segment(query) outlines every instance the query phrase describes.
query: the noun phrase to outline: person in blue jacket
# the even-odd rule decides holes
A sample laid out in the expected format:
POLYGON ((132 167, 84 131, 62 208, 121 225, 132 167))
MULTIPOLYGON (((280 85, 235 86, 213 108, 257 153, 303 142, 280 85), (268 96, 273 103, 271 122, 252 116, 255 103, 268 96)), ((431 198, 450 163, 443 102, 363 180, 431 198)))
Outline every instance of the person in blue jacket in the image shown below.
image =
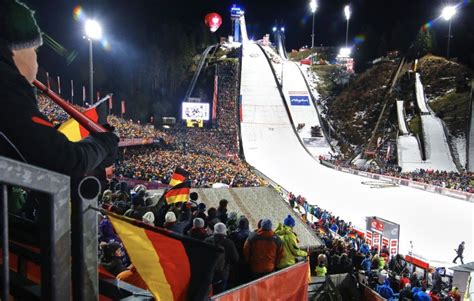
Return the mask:
POLYGON ((422 289, 416 288, 414 288, 413 299, 415 301, 432 301, 431 297, 426 293, 426 288, 424 287, 420 288, 422 289))
POLYGON ((391 300, 398 300, 398 298, 399 294, 395 294, 393 290, 390 286, 389 281, 390 280, 386 279, 383 285, 377 285, 376 290, 381 296, 390 301, 391 300))

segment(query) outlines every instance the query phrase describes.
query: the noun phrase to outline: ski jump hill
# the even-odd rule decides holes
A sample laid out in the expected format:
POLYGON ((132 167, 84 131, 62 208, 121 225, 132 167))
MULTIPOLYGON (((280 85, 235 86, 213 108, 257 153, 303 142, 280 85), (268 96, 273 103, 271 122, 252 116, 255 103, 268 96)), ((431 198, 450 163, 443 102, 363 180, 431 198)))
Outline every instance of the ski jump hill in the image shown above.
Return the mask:
MULTIPOLYGON (((309 203, 331 211, 334 215, 351 222, 360 229, 365 229, 365 220, 367 216, 376 216, 400 224, 400 252, 407 255, 411 250, 409 241, 413 242, 413 252, 424 256, 431 262, 444 264, 450 262, 454 255, 453 249, 463 240, 469 246, 474 244, 473 233, 474 207, 472 203, 401 186, 378 186, 383 188, 376 188, 372 185, 365 185, 366 178, 341 172, 322 166, 304 146, 300 139, 292 122, 291 111, 270 64, 261 48, 254 43, 244 42, 242 46, 241 85, 241 133, 243 153, 247 162, 288 191, 305 196, 309 203)), ((473 253, 472 249, 465 249, 466 258, 472 258, 473 253)), ((283 88, 288 80, 296 80, 284 76, 283 88)))

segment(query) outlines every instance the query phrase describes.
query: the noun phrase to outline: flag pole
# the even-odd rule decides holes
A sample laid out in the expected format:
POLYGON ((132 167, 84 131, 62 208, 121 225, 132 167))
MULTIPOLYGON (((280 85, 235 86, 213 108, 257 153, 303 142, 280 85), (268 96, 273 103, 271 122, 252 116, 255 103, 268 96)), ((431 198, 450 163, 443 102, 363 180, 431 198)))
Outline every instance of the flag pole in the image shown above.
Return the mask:
POLYGON ((107 130, 100 125, 96 123, 89 118, 70 104, 64 100, 39 81, 35 79, 33 83, 39 90, 45 93, 49 97, 81 125, 90 132, 96 133, 107 132, 107 130))

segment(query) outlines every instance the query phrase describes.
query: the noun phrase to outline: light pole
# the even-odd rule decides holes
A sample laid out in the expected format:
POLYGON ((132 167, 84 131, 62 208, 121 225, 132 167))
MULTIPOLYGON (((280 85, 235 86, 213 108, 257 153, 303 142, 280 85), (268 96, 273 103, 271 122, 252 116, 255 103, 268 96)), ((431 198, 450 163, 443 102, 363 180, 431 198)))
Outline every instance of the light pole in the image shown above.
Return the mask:
POLYGON ((311 0, 310 4, 310 8, 312 13, 312 36, 311 34, 312 39, 311 48, 314 48, 314 38, 315 20, 315 13, 317 9, 318 6, 316 0, 311 0))
POLYGON ((351 14, 350 6, 348 5, 347 4, 344 8, 344 13, 346 20, 346 36, 345 45, 346 49, 348 45, 348 37, 349 25, 349 21, 351 14))
POLYGON ((102 27, 97 21, 90 19, 86 21, 85 26, 85 30, 86 36, 89 42, 89 77, 90 95, 90 99, 92 105, 94 102, 94 98, 93 75, 93 40, 97 40, 101 39, 102 35, 102 27))
POLYGON ((452 18, 456 13, 456 7, 454 6, 447 6, 443 8, 441 16, 443 18, 447 21, 449 22, 448 31, 447 51, 447 57, 449 60, 450 56, 450 46, 451 32, 451 28, 452 18))

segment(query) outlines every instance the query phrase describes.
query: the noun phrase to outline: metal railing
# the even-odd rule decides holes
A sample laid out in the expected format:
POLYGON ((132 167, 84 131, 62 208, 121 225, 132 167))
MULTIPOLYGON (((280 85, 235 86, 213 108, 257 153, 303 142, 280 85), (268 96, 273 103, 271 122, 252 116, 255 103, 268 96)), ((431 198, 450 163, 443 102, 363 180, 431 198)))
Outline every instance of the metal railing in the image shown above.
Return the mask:
POLYGON ((8 205, 8 186, 13 185, 43 194, 39 203, 40 218, 39 216, 40 244, 41 252, 40 256, 41 270, 41 299, 46 300, 69 300, 71 296, 71 245, 70 232, 71 228, 70 217, 70 180, 68 176, 63 175, 37 167, 16 161, 0 156, 0 186, 2 191, 1 200, 2 253, 1 290, 1 300, 9 300, 10 288, 10 275, 8 205))

